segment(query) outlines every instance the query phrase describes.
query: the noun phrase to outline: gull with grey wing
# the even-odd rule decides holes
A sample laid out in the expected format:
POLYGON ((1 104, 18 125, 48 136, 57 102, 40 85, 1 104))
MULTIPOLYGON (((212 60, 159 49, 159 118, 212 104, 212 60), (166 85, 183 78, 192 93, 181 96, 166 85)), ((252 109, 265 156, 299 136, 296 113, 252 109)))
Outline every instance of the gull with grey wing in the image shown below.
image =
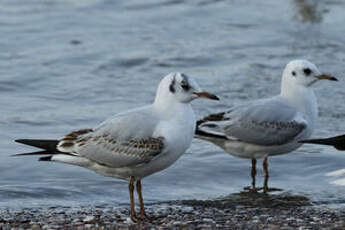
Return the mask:
POLYGON ((145 177, 169 167, 185 152, 190 145, 194 135, 196 122, 194 113, 190 103, 194 99, 202 97, 218 100, 216 96, 202 90, 193 79, 182 73, 172 73, 161 79, 153 104, 118 114, 102 123, 94 129, 85 129, 72 132, 66 135, 61 140, 38 140, 24 139, 16 140, 17 142, 44 149, 41 151, 16 155, 48 155, 39 159, 43 161, 54 161, 83 167, 105 176, 124 179, 129 181, 130 206, 130 214, 133 221, 146 218, 141 188, 141 180, 145 177), (140 205, 140 216, 135 216, 134 197, 134 185, 135 181, 140 205))
POLYGON ((271 156, 287 153, 295 150, 303 144, 298 141, 309 138, 314 129, 318 114, 317 101, 311 86, 316 82, 323 79, 332 80, 338 79, 326 74, 322 74, 314 64, 305 60, 294 60, 287 64, 283 72, 280 95, 269 98, 256 100, 232 107, 224 112, 209 115, 205 117, 197 122, 196 137, 202 139, 209 141, 217 145, 232 155, 243 158, 248 158, 252 159, 252 189, 249 191, 257 191, 255 186, 256 170, 256 158, 264 158, 263 165, 265 176, 264 187, 264 192, 268 192, 268 180, 269 176, 268 167, 268 157, 271 156))

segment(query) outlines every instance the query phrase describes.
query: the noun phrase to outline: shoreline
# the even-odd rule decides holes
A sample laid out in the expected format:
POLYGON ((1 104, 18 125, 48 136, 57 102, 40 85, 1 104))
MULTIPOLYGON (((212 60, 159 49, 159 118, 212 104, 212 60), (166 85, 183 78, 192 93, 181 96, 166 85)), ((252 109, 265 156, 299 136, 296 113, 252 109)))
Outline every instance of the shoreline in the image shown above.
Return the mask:
POLYGON ((154 217, 153 220, 134 223, 129 219, 129 211, 127 206, 113 207, 111 205, 102 207, 95 206, 85 207, 57 207, 24 209, 20 211, 0 210, 0 229, 92 229, 209 229, 321 229, 345 229, 345 206, 333 208, 322 205, 316 205, 306 197, 286 194, 275 195, 253 194, 232 194, 230 196, 214 200, 187 200, 163 202, 147 205, 146 210, 148 215, 154 217))

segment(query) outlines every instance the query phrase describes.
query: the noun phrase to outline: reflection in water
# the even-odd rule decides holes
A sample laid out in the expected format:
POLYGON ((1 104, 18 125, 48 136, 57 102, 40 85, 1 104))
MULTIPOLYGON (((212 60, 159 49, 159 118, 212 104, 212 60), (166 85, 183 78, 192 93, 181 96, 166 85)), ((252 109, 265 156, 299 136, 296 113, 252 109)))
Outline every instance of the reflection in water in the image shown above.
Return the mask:
POLYGON ((252 193, 236 193, 214 200, 192 200, 172 201, 174 203, 191 206, 200 206, 209 207, 224 208, 235 207, 239 205, 249 207, 256 207, 273 208, 280 207, 282 208, 307 206, 311 205, 311 201, 307 197, 299 195, 292 194, 287 192, 276 194, 252 193))
POLYGON ((345 169, 338 169, 340 170, 333 171, 326 174, 326 176, 332 177, 336 177, 337 179, 331 181, 330 184, 345 186, 345 169))
POLYGON ((304 23, 321 23, 323 19, 323 14, 327 13, 328 11, 329 10, 323 8, 324 5, 320 4, 320 2, 316 0, 294 0, 294 2, 297 12, 295 16, 297 20, 298 20, 304 23))

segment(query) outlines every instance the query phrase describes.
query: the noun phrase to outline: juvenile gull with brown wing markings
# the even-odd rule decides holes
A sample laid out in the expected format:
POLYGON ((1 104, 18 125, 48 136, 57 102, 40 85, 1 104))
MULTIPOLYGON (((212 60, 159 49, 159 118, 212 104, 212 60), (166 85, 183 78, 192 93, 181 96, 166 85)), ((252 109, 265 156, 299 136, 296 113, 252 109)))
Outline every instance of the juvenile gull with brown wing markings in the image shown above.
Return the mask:
POLYGON ((287 153, 293 151, 302 145, 299 141, 307 138, 312 134, 317 117, 318 111, 316 99, 313 90, 310 86, 320 79, 337 80, 333 77, 326 74, 321 74, 317 67, 313 64, 305 60, 297 60, 289 62, 286 67, 283 73, 280 95, 266 99, 257 100, 241 105, 233 107, 229 111, 209 115, 197 122, 196 137, 210 141, 219 146, 232 155, 239 157, 252 159, 252 189, 249 191, 258 191, 255 187, 256 165, 256 159, 264 156, 263 166, 265 174, 264 188, 264 192, 268 192, 268 164, 267 160, 269 156, 277 155, 287 153))
POLYGON ((39 159, 43 161, 53 161, 80 166, 94 171, 105 176, 113 177, 128 180, 131 206, 131 219, 137 222, 134 206, 134 182, 136 186, 140 205, 140 218, 146 218, 141 190, 141 179, 170 166, 183 154, 190 145, 195 131, 195 117, 190 102, 196 98, 205 97, 212 99, 218 99, 215 95, 202 91, 194 80, 181 73, 171 73, 161 80, 153 104, 118 114, 102 123, 94 129, 85 129, 69 133, 60 140, 32 140, 24 139, 15 141, 43 149, 42 151, 17 155, 34 155, 45 154, 50 155, 39 159))

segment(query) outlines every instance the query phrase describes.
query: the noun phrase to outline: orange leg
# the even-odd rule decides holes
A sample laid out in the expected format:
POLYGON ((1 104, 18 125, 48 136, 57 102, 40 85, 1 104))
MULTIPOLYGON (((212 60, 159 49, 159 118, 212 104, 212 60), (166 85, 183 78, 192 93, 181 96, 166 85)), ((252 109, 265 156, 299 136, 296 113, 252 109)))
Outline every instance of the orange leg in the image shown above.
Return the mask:
POLYGON ((145 212, 144 204, 143 200, 142 191, 141 180, 138 180, 136 184, 136 187, 139 200, 140 208, 140 218, 142 219, 147 218, 147 216, 145 212))
POLYGON ((137 222, 139 220, 136 217, 135 212, 135 208, 134 191, 134 187, 135 177, 131 176, 130 179, 129 187, 130 199, 130 217, 133 222, 137 222))

